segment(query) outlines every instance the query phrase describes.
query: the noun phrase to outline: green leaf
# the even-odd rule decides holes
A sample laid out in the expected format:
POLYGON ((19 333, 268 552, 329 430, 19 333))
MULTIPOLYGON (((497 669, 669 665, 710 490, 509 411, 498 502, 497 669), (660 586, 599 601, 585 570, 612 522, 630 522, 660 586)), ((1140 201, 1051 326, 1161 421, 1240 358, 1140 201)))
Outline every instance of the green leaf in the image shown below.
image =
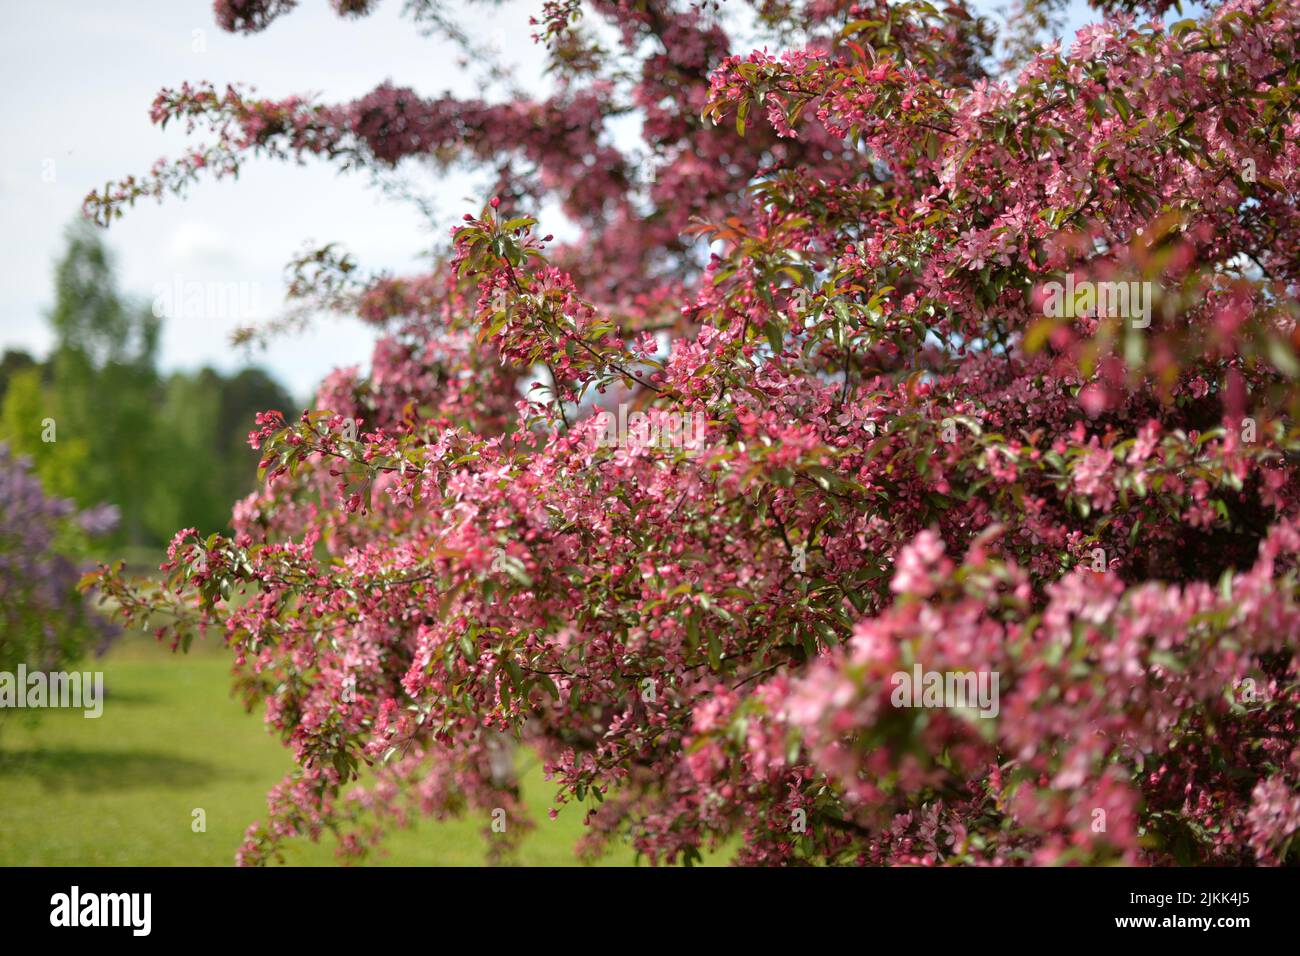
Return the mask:
POLYGON ((1271 336, 1267 343, 1267 349, 1270 362, 1280 371, 1289 377, 1294 378, 1300 376, 1300 363, 1298 363, 1294 354, 1283 340, 1271 336))
POLYGON ((779 323, 774 319, 764 325, 764 331, 769 343, 775 355, 779 355, 783 347, 783 331, 779 323))

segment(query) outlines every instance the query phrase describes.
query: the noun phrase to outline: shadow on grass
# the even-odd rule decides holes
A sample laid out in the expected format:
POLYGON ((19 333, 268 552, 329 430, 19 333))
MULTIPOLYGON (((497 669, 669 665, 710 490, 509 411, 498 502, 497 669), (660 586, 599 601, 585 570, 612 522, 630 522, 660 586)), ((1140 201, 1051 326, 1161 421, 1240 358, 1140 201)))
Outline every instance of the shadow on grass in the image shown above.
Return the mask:
POLYGON ((116 705, 129 704, 133 706, 156 706, 167 702, 165 696, 152 690, 143 690, 135 688, 128 690, 116 689, 106 684, 104 692, 105 707, 116 705))
POLYGON ((216 776, 215 768, 208 763, 156 752, 140 751, 111 752, 80 750, 73 748, 39 748, 19 751, 0 751, 0 778, 22 776, 36 779, 46 792, 61 792, 71 790, 81 793, 148 788, 182 789, 204 785, 216 776))

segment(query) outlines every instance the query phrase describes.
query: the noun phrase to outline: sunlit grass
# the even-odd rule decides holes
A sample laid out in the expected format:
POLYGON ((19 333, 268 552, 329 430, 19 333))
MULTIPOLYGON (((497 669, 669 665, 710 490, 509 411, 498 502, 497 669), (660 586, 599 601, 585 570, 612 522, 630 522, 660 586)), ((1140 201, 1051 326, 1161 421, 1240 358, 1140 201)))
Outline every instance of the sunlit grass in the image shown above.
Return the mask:
MULTIPOLYGON (((290 754, 265 730, 259 714, 248 714, 230 695, 229 654, 218 647, 196 647, 189 655, 173 655, 142 637, 123 640, 103 661, 82 663, 81 668, 105 671, 105 706, 101 719, 85 719, 79 711, 45 711, 34 721, 12 711, 0 724, 0 865, 230 865, 248 823, 265 817, 265 792, 291 768, 290 754), (194 809, 206 812, 206 833, 191 831, 194 809)), ((479 814, 446 823, 421 822, 415 830, 394 833, 386 844, 389 854, 372 862, 414 865, 476 865, 484 862, 486 816, 479 814)), ((523 787, 537 827, 524 838, 516 862, 527 865, 576 864, 573 847, 582 830, 582 807, 566 807, 553 822, 545 812, 555 791, 530 759, 523 787)), ((327 836, 320 845, 299 840, 286 855, 290 864, 334 865, 334 838, 327 836)), ((603 863, 630 864, 634 858, 630 849, 621 846, 603 863)))

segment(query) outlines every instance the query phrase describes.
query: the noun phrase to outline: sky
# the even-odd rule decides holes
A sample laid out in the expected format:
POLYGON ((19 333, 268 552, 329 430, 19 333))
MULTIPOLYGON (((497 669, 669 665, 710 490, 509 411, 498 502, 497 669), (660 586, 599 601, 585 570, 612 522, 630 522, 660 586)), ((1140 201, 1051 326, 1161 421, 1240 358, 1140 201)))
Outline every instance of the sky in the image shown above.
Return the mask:
MULTIPOLYGON (((315 92, 326 103, 350 101, 389 79, 427 95, 477 95, 475 80, 457 65, 457 50, 445 40, 420 35, 397 0, 385 0, 369 18, 342 20, 325 0, 308 0, 258 35, 233 35, 216 28, 209 0, 51 0, 39 3, 0 0, 5 9, 0 40, 0 308, 0 350, 17 347, 43 357, 52 341, 44 318, 53 302, 51 270, 87 192, 130 174, 143 174, 158 157, 179 155, 191 141, 180 129, 160 130, 149 121, 149 107, 159 88, 203 80, 250 83, 265 97, 315 92)), ((383 195, 365 174, 340 174, 324 162, 290 163, 257 159, 245 165, 238 180, 201 179, 185 196, 141 201, 105 233, 117 266, 119 289, 147 304, 172 290, 159 356, 163 369, 195 369, 206 364, 230 371, 252 361, 267 369, 303 401, 332 367, 368 363, 374 332, 353 319, 325 316, 304 332, 275 338, 266 349, 251 353, 228 344, 232 329, 276 317, 283 310, 284 265, 311 243, 340 242, 367 272, 405 273, 421 269, 422 256, 465 211, 479 208, 483 198, 471 177, 411 173, 436 203, 439 218, 433 228, 413 205, 383 195), (229 296, 216 310, 187 308, 195 288, 229 296)), ((514 0, 495 10, 469 10, 460 22, 521 68, 527 89, 540 84, 540 51, 529 39, 528 15, 539 10, 542 0, 514 0)))
MULTIPOLYGON (((474 83, 457 65, 456 49, 441 39, 421 36, 395 0, 382 3, 371 17, 344 21, 322 0, 307 0, 260 35, 229 35, 215 26, 209 0, 56 0, 39 4, 1 0, 5 8, 0 43, 0 272, 0 350, 18 347, 43 356, 52 341, 44 318, 53 301, 52 269, 87 191, 129 174, 144 174, 158 157, 179 155, 189 141, 180 129, 159 130, 148 117, 157 90, 186 81, 245 82, 271 98, 316 91, 326 103, 361 97, 388 78, 425 95, 474 95, 474 83)), ((192 294, 195 284, 229 294, 228 305, 197 317, 182 301, 165 322, 160 357, 163 368, 239 368, 250 356, 227 341, 234 328, 281 314, 285 264, 312 242, 340 241, 367 271, 416 271, 436 237, 412 204, 384 196, 365 174, 340 174, 324 162, 292 163, 263 160, 246 164, 238 180, 203 179, 184 196, 138 202, 104 234, 117 266, 119 289, 150 305, 163 288, 192 294)), ((304 334, 284 336, 251 357, 304 399, 331 367, 368 363, 374 332, 353 319, 326 317, 304 334)), ((512 59, 541 63, 527 34, 531 3, 512 3, 477 29, 512 59)), ((427 177, 441 215, 438 233, 482 201, 465 175, 437 181, 427 177)))

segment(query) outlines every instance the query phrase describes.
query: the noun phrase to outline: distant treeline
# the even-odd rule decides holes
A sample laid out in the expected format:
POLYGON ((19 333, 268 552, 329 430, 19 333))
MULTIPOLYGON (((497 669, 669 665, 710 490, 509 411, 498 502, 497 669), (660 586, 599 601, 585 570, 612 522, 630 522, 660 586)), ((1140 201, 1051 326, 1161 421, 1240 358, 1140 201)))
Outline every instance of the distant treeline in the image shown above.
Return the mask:
POLYGON ((28 455, 46 492, 71 498, 84 507, 108 502, 120 509, 120 523, 107 545, 157 545, 181 528, 194 527, 205 533, 227 528, 233 503, 255 487, 257 455, 245 442, 256 412, 270 408, 291 412, 292 398, 261 369, 249 368, 228 377, 207 367, 198 372, 161 374, 155 366, 161 321, 149 308, 118 295, 109 255, 97 235, 82 226, 70 229, 67 251, 55 269, 56 302, 48 317, 56 341, 49 356, 42 361, 22 351, 8 350, 0 358, 0 438, 18 455, 28 455))

